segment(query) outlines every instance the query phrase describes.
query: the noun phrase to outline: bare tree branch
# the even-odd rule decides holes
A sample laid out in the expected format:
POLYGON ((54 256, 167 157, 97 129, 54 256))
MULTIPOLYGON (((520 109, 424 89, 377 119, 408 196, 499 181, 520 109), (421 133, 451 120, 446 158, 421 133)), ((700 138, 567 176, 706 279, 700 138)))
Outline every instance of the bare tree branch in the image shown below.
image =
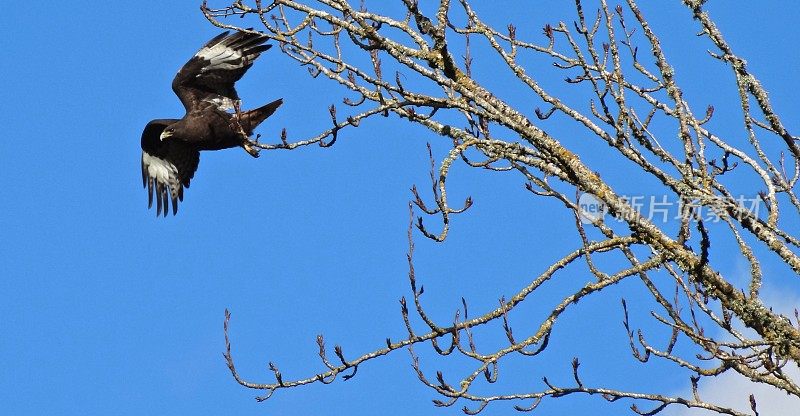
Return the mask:
MULTIPOLYGON (((701 400, 697 383, 728 372, 800 398, 800 386, 782 370, 789 363, 800 363, 800 328, 765 304, 760 293, 764 277, 763 261, 778 261, 800 275, 800 241, 786 225, 800 215, 800 200, 794 190, 800 176, 800 147, 772 105, 762 84, 733 50, 700 0, 683 0, 713 51, 709 56, 730 66, 739 98, 744 141, 714 131, 715 107, 706 103, 690 103, 660 38, 635 0, 611 8, 606 0, 593 1, 595 13, 575 0, 575 24, 543 24, 543 43, 523 38, 517 26, 495 26, 483 19, 476 2, 442 0, 432 3, 402 0, 405 15, 375 12, 346 0, 242 0, 210 7, 204 0, 200 10, 215 27, 247 31, 239 23, 254 20, 287 56, 308 69, 311 76, 329 78, 350 95, 342 100, 349 115, 342 117, 334 105, 329 108, 332 124, 311 137, 290 142, 283 133, 279 144, 253 144, 262 149, 293 149, 312 144, 331 146, 343 130, 356 128, 364 119, 392 115, 424 127, 443 138, 450 151, 437 162, 429 145, 431 165, 429 196, 413 187, 410 208, 408 263, 411 303, 401 298, 401 312, 408 337, 356 357, 334 349, 337 360, 329 357, 322 335, 317 339, 323 370, 303 379, 284 380, 276 366, 270 365, 275 382, 251 383, 239 377, 231 353, 226 312, 226 360, 235 380, 245 387, 266 391, 265 400, 277 390, 354 376, 359 366, 400 349, 408 349, 419 380, 445 399, 434 402, 439 407, 466 401, 465 414, 476 414, 495 401, 523 401, 516 410, 531 411, 544 399, 581 394, 598 395, 609 401, 633 399, 632 412, 651 416, 674 404, 730 415, 758 414, 754 397, 744 412, 701 400), (467 212, 473 200, 451 202, 446 187, 454 163, 480 169, 518 172, 534 198, 552 198, 573 214, 578 247, 540 270, 538 276, 495 309, 468 319, 466 300, 451 322, 438 323, 426 311, 414 266, 413 228, 436 242, 446 241, 455 216, 467 212), (691 372, 691 398, 594 386, 579 375, 580 360, 572 360, 572 386, 560 387, 543 378, 543 387, 525 386, 522 393, 487 394, 478 384, 493 384, 500 376, 500 364, 508 354, 518 353, 533 360, 545 349, 561 316, 585 298, 602 296, 603 289, 633 280, 648 292, 653 306, 649 318, 671 334, 665 344, 651 341, 644 331, 633 328, 628 301, 622 300, 623 327, 634 358, 644 363, 659 359, 691 372), (648 191, 680 202, 679 216, 659 223, 600 175, 613 167, 588 165, 571 139, 547 133, 553 123, 566 120, 579 128, 587 139, 603 143, 610 156, 656 187, 648 191), (542 287, 580 268, 583 284, 556 302, 550 313, 532 325, 526 316, 525 337, 510 326, 520 304, 542 287), (490 57, 499 63, 491 71, 504 71, 517 81, 515 93, 528 95, 544 103, 545 109, 517 108, 488 86, 477 70, 490 57), (474 364, 460 380, 426 374, 413 348, 429 342, 441 357, 457 353, 474 364), (710 261, 718 240, 730 238, 751 269, 746 292, 710 261), (508 344, 485 352, 472 334, 490 324, 502 325, 508 344), (553 94, 541 80, 550 74, 563 74, 583 103, 553 94), (588 197, 608 212, 608 216, 588 216, 581 201, 588 197), (747 201, 741 193, 740 177, 758 184, 747 201), (528 66, 533 58, 551 61, 550 72, 528 66), (693 355, 674 346, 686 341, 699 352, 693 355), (434 229, 414 210, 442 222, 434 229), (424 324, 422 331, 414 327, 411 310, 424 324)), ((698 28, 686 22, 687 32, 698 28)))

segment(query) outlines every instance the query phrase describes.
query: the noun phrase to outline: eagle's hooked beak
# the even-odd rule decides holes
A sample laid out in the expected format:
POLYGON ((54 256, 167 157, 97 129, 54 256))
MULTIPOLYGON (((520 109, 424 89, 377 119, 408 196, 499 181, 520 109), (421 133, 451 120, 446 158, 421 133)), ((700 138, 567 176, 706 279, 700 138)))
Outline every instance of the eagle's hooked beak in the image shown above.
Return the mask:
POLYGON ((173 135, 173 131, 168 130, 164 130, 160 135, 160 141, 162 141, 167 138, 172 136, 173 135))

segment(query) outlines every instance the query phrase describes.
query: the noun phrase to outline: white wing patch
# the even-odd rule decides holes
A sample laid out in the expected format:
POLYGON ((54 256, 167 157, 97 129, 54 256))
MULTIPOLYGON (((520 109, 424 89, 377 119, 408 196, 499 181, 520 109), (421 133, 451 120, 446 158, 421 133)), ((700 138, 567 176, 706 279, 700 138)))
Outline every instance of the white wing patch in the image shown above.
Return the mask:
POLYGON ((220 109, 225 111, 230 110, 235 110, 234 102, 231 98, 218 95, 214 96, 210 96, 202 101, 210 102, 220 109))
POLYGON ((179 185, 178 170, 175 165, 167 161, 151 155, 148 153, 143 151, 142 156, 142 160, 149 177, 154 179, 164 185, 168 185, 171 187, 179 185))
POLYGON ((227 46, 223 43, 219 43, 211 47, 205 47, 198 51, 196 56, 210 62, 209 65, 202 68, 201 72, 204 72, 216 70, 230 70, 237 69, 243 66, 243 57, 242 52, 227 46))
POLYGON ((142 162, 143 176, 148 192, 148 206, 152 208, 152 204, 154 193, 157 204, 157 216, 161 214, 162 209, 165 217, 169 209, 169 200, 172 200, 173 214, 177 212, 178 200, 183 200, 183 186, 179 177, 178 169, 174 164, 143 151, 142 154, 142 162))

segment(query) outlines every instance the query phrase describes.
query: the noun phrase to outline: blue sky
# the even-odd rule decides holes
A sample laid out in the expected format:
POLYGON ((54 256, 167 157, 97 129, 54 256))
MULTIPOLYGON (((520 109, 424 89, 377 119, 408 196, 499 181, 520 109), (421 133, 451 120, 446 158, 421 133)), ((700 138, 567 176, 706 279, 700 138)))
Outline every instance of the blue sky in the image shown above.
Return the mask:
MULTIPOLYGON (((0 144, 0 177, 3 183, 0 250, 0 353, 4 361, 0 375, 0 403, 6 415, 278 414, 461 414, 460 409, 434 409, 429 399, 436 397, 416 380, 406 351, 363 367, 352 381, 279 392, 266 403, 255 403, 255 394, 235 384, 223 362, 223 310, 231 309, 234 352, 241 374, 252 381, 271 381, 266 362, 275 361, 286 378, 306 377, 323 367, 316 356, 315 335, 324 333, 330 350, 339 343, 347 356, 360 355, 404 334, 397 299, 409 294, 406 262, 409 188, 429 189, 426 142, 431 141, 438 159, 445 155, 447 143, 421 129, 393 119, 376 119, 343 134, 335 147, 266 152, 254 160, 238 148, 204 155, 178 216, 162 220, 146 209, 146 192, 141 188, 139 137, 149 119, 181 116, 183 109, 169 86, 176 71, 205 41, 220 32, 202 17, 196 1, 100 3, 74 0, 69 6, 4 8, 7 35, 1 40, 4 99, 0 100, 5 134, 0 144)), ((447 323, 464 296, 475 314, 495 307, 498 297, 515 293, 553 260, 576 247, 576 235, 563 227, 572 220, 551 202, 529 197, 517 175, 475 171, 455 166, 449 190, 454 201, 471 195, 476 203, 469 213, 455 218, 448 242, 438 246, 417 236, 417 267, 433 316, 447 323)), ((800 55, 780 45, 796 45, 800 3, 769 1, 759 2, 710 2, 719 27, 761 80, 788 126, 798 129, 800 55)), ((275 48, 262 56, 237 86, 247 108, 284 96, 285 104, 258 132, 268 141, 286 127, 290 138, 304 138, 329 125, 328 104, 339 103, 345 93, 324 80, 314 79, 275 48)), ((612 356, 634 369, 620 322, 619 296, 636 296, 638 288, 621 285, 605 298, 586 301, 597 314, 564 316, 549 361, 525 364, 507 380, 519 388, 540 388, 540 376, 569 382, 569 358, 580 355, 588 374, 605 375, 599 360, 612 356), (609 321, 609 340, 585 352, 575 344, 609 321)), ((717 63, 701 60, 706 47, 687 43, 697 30, 686 9, 668 6, 647 9, 689 94, 723 107, 727 72, 717 63)), ((519 26, 530 23, 534 34, 547 22, 571 21, 573 15, 557 1, 542 1, 536 14, 525 9, 523 1, 505 1, 489 13, 489 19, 509 20, 497 13, 508 10, 519 26)), ((599 402, 579 399, 568 403, 546 402, 543 415, 584 411, 599 402)), ((456 362, 440 361, 422 349, 424 368, 456 371, 456 362)), ((555 300, 560 291, 543 292, 541 305, 529 304, 532 316, 555 300)), ((683 375, 661 381, 668 391, 688 379, 683 375)), ((734 112, 721 113, 720 125, 741 123, 734 112)), ((506 414, 514 410, 501 403, 485 414, 506 414)), ((524 97, 509 89, 501 94, 524 104, 524 97)), ((629 384, 628 376, 611 374, 612 383, 629 384)), ((625 184, 625 176, 611 174, 610 180, 625 184)), ((603 163, 601 154, 589 161, 603 163)), ((609 412, 626 407, 609 405, 609 412)))

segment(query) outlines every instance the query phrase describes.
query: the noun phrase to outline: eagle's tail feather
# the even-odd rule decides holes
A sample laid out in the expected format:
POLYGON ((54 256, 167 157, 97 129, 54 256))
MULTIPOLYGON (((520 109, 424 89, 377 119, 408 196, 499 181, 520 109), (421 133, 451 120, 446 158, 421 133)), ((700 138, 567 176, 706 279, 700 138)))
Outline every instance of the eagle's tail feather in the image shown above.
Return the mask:
POLYGON ((245 127, 247 134, 250 135, 256 127, 270 116, 282 105, 283 101, 282 99, 278 99, 263 106, 252 110, 247 111, 242 114, 243 127, 245 127))

